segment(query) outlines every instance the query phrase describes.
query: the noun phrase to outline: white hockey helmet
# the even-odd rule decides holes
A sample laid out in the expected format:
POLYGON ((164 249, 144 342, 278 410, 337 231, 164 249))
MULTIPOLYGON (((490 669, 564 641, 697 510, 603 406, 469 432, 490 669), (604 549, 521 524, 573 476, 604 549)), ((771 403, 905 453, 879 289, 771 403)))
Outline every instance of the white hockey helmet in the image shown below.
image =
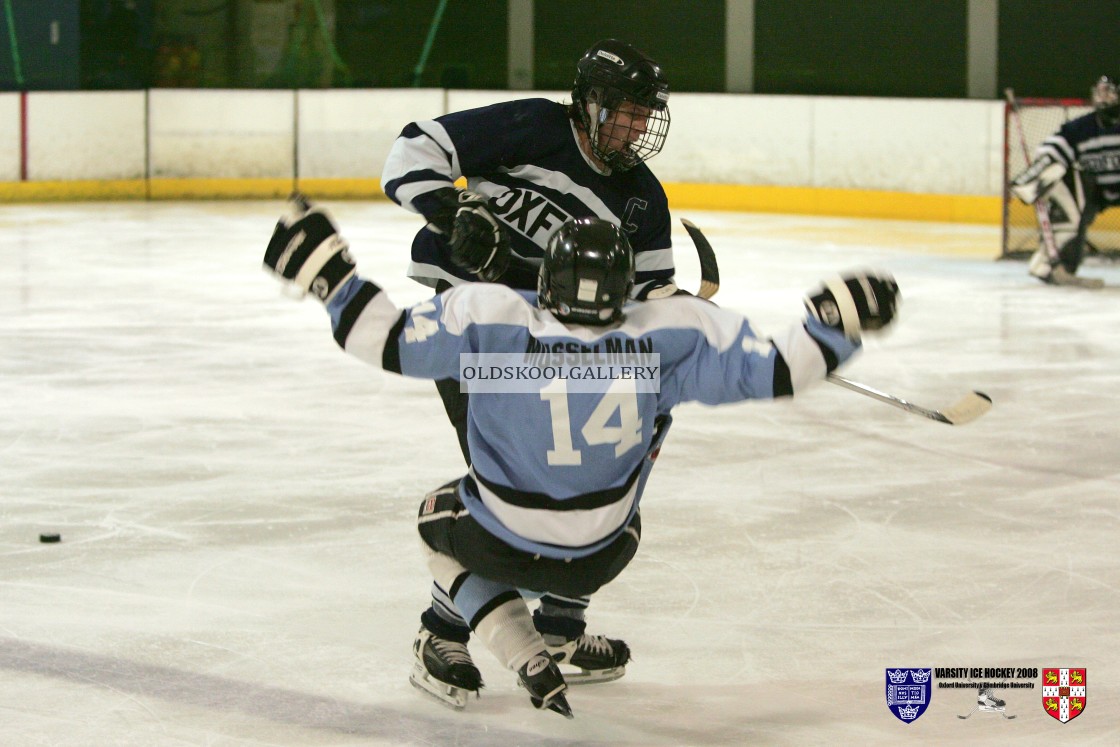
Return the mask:
POLYGON ((1093 86, 1091 90, 1091 98, 1099 123, 1106 128, 1115 126, 1120 120, 1120 93, 1115 79, 1106 75, 1100 77, 1093 86))

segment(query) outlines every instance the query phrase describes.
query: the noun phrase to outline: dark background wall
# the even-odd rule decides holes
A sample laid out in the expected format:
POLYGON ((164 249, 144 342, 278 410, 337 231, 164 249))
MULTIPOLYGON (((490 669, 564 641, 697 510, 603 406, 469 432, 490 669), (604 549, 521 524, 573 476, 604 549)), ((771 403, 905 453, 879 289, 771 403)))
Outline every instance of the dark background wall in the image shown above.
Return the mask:
POLYGON ((1120 45, 1117 38, 1120 33, 1120 3, 1115 0, 1078 0, 1074 2, 1047 2, 1043 0, 1003 0, 999 7, 999 79, 1002 87, 1011 86, 1022 96, 1072 97, 1087 98, 1089 85, 1103 74, 1120 77, 1120 45))
POLYGON ((827 0, 758 0, 756 7, 755 91, 762 93, 787 93, 811 95, 907 96, 967 98, 967 0, 941 0, 898 2, 894 0, 860 0, 856 2, 831 2, 827 0))
POLYGON ((600 39, 611 37, 622 39, 646 51, 661 63, 674 89, 679 91, 716 92, 724 90, 725 43, 724 38, 724 2, 720 0, 662 0, 658 2, 643 2, 639 0, 617 0, 607 3, 579 0, 572 2, 546 2, 536 3, 534 23, 535 31, 534 47, 537 87, 544 89, 566 89, 572 86, 576 62, 587 48, 600 39))
MULTIPOLYGON (((423 66, 417 71, 440 0, 0 0, 12 6, 23 84, 17 83, 8 20, 0 16, 0 89, 141 88, 151 86, 212 87, 388 87, 409 86, 502 89, 508 85, 508 0, 453 0, 447 2, 423 66), (273 56, 254 53, 267 45, 273 56)), ((754 0, 754 89, 755 93, 942 98, 967 98, 968 0, 754 0)), ((720 92, 726 90, 725 0, 537 0, 533 5, 534 89, 569 89, 578 55, 599 38, 615 36, 643 48, 662 63, 676 92, 720 92)), ((1117 0, 1004 0, 998 3, 997 90, 1010 86, 1023 96, 1085 97, 1092 81, 1102 74, 1120 75, 1116 43, 1117 0)))
POLYGON ((7 90, 24 89, 72 89, 79 87, 80 73, 80 56, 79 7, 75 0, 0 0, 0 87, 7 90), (11 45, 12 35, 9 30, 13 27, 19 31, 16 46, 11 45))

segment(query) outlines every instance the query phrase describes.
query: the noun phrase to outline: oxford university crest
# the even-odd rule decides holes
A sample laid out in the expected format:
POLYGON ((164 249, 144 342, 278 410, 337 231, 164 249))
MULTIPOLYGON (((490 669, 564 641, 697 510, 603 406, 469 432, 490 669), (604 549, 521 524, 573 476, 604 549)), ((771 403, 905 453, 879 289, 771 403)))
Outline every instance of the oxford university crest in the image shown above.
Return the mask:
POLYGON ((929 705, 932 692, 932 668, 896 668, 886 670, 886 698, 888 707, 897 718, 908 724, 919 718, 929 705))

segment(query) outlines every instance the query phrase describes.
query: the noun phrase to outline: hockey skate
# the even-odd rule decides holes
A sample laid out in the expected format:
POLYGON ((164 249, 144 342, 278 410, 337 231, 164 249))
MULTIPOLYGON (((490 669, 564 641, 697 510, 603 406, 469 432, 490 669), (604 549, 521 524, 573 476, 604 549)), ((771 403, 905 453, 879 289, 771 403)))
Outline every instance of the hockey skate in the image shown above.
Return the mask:
POLYGON ((529 692, 531 701, 535 708, 551 710, 570 719, 575 718, 564 694, 568 687, 557 665, 549 656, 547 652, 543 651, 530 659, 518 672, 519 684, 529 692))
POLYGON ((477 699, 482 685, 481 675, 471 658, 466 644, 437 636, 422 625, 412 646, 416 660, 409 678, 412 685, 453 709, 462 710, 466 706, 469 696, 473 693, 477 699))
POLYGON ((1060 264, 1052 265, 1045 247, 1040 247, 1031 257, 1028 268, 1029 274, 1045 283, 1053 285, 1079 287, 1091 289, 1098 289, 1104 286, 1103 280, 1096 278, 1084 278, 1071 273, 1060 264))
POLYGON ((626 643, 620 640, 610 639, 604 636, 583 634, 570 640, 558 635, 545 634, 543 637, 549 653, 556 663, 578 668, 579 672, 569 672, 565 675, 572 685, 607 682, 619 679, 625 674, 625 666, 630 660, 630 650, 626 643))
POLYGON ((1006 701, 995 696, 992 688, 980 688, 978 695, 977 706, 967 714, 957 716, 961 719, 967 719, 972 715, 979 712, 987 712, 998 713, 1006 719, 1013 719, 1017 716, 1009 715, 1005 712, 1006 706, 1006 701))
POLYGON ((977 707, 980 712, 1004 712, 1007 702, 1002 699, 997 698, 991 688, 983 688, 979 690, 977 707))

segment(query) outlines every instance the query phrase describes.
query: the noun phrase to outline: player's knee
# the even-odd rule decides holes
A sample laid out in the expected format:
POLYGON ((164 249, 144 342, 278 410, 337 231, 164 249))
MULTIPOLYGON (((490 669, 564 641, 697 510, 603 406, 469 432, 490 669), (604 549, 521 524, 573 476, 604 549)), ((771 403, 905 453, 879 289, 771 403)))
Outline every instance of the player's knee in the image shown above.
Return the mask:
POLYGON ((454 556, 452 536, 455 521, 464 510, 458 496, 458 488, 459 480, 453 480, 426 495, 420 505, 417 522, 417 529, 423 544, 434 552, 454 556))

